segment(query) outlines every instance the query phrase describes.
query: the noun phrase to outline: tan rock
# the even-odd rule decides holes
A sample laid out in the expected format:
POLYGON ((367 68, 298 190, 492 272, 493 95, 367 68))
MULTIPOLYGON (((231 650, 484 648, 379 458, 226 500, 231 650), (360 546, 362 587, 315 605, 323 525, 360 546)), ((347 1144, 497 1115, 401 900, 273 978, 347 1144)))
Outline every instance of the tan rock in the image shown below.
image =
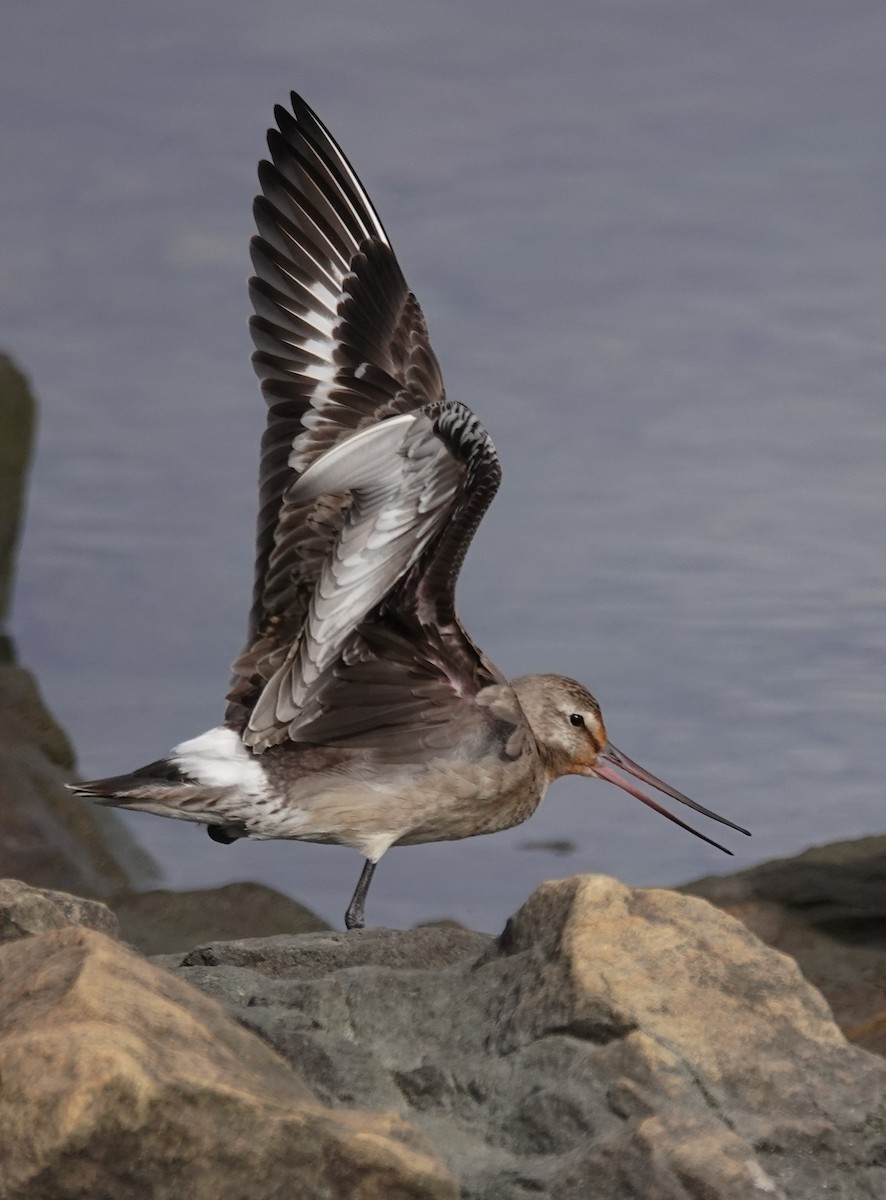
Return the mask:
POLYGON ((795 958, 806 978, 822 991, 846 1037, 871 1051, 886 1055, 886 946, 882 935, 886 924, 886 836, 876 836, 813 847, 793 858, 774 860, 724 877, 707 877, 683 886, 680 891, 703 897, 739 919, 762 940, 795 958))
POLYGON ((786 1193, 772 1180, 744 1141, 712 1118, 675 1112, 660 1112, 628 1125, 601 1147, 595 1147, 591 1153, 576 1155, 555 1181, 550 1194, 560 1200, 623 1200, 628 1197, 646 1200, 689 1200, 701 1197, 719 1200, 787 1200, 786 1193))
MULTIPOLYGON (((639 1027, 665 1045, 680 1046, 692 1059, 695 1070, 703 1067, 712 1082, 741 1065, 749 1038, 759 1050, 788 1030, 794 1043, 808 1038, 812 1054, 845 1044, 826 1003, 815 989, 806 985, 795 962, 783 954, 762 953, 759 941, 735 921, 706 904, 659 889, 631 889, 603 876, 585 876, 573 881, 575 890, 567 922, 561 932, 559 964, 566 1021, 593 1024, 600 1010, 620 1028, 639 1027)), ((543 885, 521 911, 515 937, 524 923, 537 935, 547 903, 562 904, 562 884, 543 885)))
POLYGON ((394 1115, 331 1111, 323 1107, 276 1053, 227 1017, 217 1003, 99 933, 81 928, 67 928, 7 944, 0 949, 0 1190, 4 1200, 119 1200, 136 1196, 159 1200, 262 1200, 324 1197, 429 1200, 456 1197, 455 1185, 410 1125, 394 1115))

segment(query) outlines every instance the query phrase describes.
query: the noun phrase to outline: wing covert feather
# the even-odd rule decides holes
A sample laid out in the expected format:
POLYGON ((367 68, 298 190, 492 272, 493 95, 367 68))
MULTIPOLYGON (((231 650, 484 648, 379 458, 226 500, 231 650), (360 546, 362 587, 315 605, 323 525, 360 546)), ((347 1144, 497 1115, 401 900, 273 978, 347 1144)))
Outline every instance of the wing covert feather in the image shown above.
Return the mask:
POLYGON ((471 700, 482 687, 503 680, 473 646, 454 614, 454 589, 458 569, 470 538, 498 485, 498 464, 492 444, 476 417, 460 403, 444 402, 370 426, 342 441, 308 468, 288 491, 292 502, 308 502, 322 495, 350 493, 351 504, 331 553, 323 562, 301 635, 259 696, 243 732, 244 741, 257 750, 282 742, 346 737, 386 739, 393 734, 425 742, 431 727, 452 722, 460 700, 471 700), (435 594, 425 596, 424 579, 433 571, 435 594))

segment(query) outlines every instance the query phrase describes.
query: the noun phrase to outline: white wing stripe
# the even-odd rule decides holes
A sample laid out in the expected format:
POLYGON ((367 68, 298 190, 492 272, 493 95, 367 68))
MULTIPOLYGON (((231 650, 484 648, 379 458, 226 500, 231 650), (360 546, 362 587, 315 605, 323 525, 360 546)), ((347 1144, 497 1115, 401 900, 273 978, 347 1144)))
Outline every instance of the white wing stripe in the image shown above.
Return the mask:
POLYGON ((288 502, 300 505, 328 492, 351 491, 353 502, 333 554, 324 564, 310 606, 295 660, 285 663, 268 683, 252 713, 249 727, 260 732, 271 714, 277 721, 292 722, 290 736, 317 680, 340 654, 344 639, 410 569, 450 516, 450 508, 463 468, 435 432, 431 418, 421 413, 389 418, 340 442, 308 468, 288 491, 288 502))
MULTIPOLYGON (((312 361, 300 366, 299 374, 331 386, 336 380, 337 368, 332 360, 331 352, 336 343, 327 339, 317 338, 303 341, 300 348, 305 355, 309 356, 312 361)), ((316 408, 316 398, 323 389, 318 389, 312 400, 312 407, 316 408)))
MULTIPOLYGON (((395 454, 401 445, 405 431, 419 419, 415 414, 404 414, 370 426, 343 440, 304 471, 288 492, 286 501, 297 504, 306 503, 324 494, 339 490, 351 490, 358 487, 370 485, 377 480, 378 466, 372 455, 395 446, 395 454)), ((289 465, 295 467, 291 455, 289 465)))

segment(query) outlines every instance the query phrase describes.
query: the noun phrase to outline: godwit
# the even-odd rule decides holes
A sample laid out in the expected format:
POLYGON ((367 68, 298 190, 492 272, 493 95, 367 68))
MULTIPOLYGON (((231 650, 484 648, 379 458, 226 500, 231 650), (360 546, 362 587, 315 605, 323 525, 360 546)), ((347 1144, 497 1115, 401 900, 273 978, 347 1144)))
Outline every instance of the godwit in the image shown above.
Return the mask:
POLYGON ((447 399, 419 304, 407 287, 382 224, 346 157, 309 107, 293 93, 292 112, 278 106, 268 140, 272 161, 260 163, 253 259, 253 361, 269 411, 262 445, 255 585, 246 648, 235 663, 224 722, 132 774, 74 785, 74 791, 107 804, 203 823, 214 840, 287 838, 355 847, 366 861, 344 919, 348 928, 363 927, 365 898, 377 863, 390 847, 473 836, 512 827, 532 815, 552 780, 569 773, 613 782, 691 833, 720 848, 618 775, 615 766, 717 822, 748 833, 645 771, 609 742, 598 703, 580 683, 557 675, 530 675, 509 682, 470 639, 455 613, 454 587, 467 547, 500 482, 499 462, 490 437, 467 406, 447 399))

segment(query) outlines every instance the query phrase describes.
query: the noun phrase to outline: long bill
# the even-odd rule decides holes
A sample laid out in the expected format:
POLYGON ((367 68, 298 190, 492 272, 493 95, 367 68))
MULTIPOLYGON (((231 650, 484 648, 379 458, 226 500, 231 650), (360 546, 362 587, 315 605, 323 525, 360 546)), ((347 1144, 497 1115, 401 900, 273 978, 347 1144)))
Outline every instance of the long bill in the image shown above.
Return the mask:
POLYGON ((750 832, 727 819, 695 802, 640 766, 608 742, 601 752, 593 771, 596 776, 616 785, 671 821, 695 836, 728 854, 732 855, 732 851, 685 823, 661 805, 620 776, 609 764, 610 763, 645 783, 698 812, 750 837, 750 832), (600 762, 601 758, 607 760, 605 764, 600 762))

